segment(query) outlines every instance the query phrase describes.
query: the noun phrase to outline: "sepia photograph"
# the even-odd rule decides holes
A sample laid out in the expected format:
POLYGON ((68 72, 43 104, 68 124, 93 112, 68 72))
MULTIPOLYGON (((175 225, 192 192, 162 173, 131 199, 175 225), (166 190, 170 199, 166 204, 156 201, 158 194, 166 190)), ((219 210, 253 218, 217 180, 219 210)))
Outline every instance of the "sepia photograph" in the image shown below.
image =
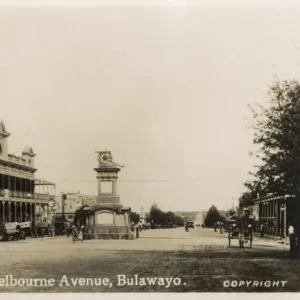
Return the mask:
POLYGON ((291 1, 222 1, 194 0, 102 1, 87 5, 46 5, 0 5, 0 293, 77 293, 203 293, 298 293, 300 289, 300 5, 291 1))

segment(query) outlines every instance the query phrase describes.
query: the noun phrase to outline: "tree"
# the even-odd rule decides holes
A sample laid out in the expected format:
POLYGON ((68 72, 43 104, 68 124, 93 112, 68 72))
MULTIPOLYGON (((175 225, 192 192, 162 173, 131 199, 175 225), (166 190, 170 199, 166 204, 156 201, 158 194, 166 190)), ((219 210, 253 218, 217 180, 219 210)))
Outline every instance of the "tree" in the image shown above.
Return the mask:
POLYGON ((89 207, 89 205, 83 205, 83 206, 76 210, 75 212, 74 221, 73 219, 74 224, 78 224, 77 223, 79 220, 80 227, 82 225, 86 226, 86 211, 84 209, 85 207, 89 207))
POLYGON ((166 213, 161 210, 155 202, 151 207, 149 213, 146 214, 146 221, 152 224, 161 225, 163 226, 172 223, 178 226, 182 226, 185 224, 184 223, 183 219, 179 216, 175 215, 175 213, 170 211, 166 213))
MULTIPOLYGON (((260 146, 255 155, 262 163, 255 166, 257 172, 249 172, 255 178, 247 185, 250 185, 260 192, 267 193, 290 194, 295 195, 299 192, 300 184, 300 83, 293 80, 287 81, 276 81, 270 88, 270 98, 268 107, 256 104, 256 109, 252 108, 253 116, 255 123, 252 127, 255 131, 253 140, 254 144, 260 146)), ((254 155, 254 153, 249 154, 254 155)))
POLYGON ((175 216, 173 223, 178 226, 184 226, 184 220, 179 216, 175 216))
POLYGON ((149 213, 149 218, 150 222, 155 224, 160 225, 164 224, 166 221, 165 213, 161 210, 159 208, 155 202, 151 207, 149 213))
POLYGON ((174 212, 168 211, 165 215, 166 219, 166 222, 169 223, 174 223, 174 221, 176 217, 174 212))
POLYGON ((213 226, 215 222, 222 221, 224 219, 221 215, 216 206, 212 205, 209 209, 207 213, 205 218, 205 222, 206 226, 213 226))
POLYGON ((242 195, 239 199, 239 206, 242 207, 249 206, 254 204, 254 199, 258 198, 256 197, 258 196, 254 196, 250 191, 247 191, 242 194, 242 195))
POLYGON ((140 219, 140 215, 134 212, 131 212, 130 214, 130 218, 131 222, 132 222, 136 225, 139 221, 140 219))
POLYGON ((226 213, 226 218, 227 218, 236 214, 236 211, 234 207, 230 208, 226 213))
POLYGON ((184 221, 183 220, 180 216, 176 216, 174 212, 169 211, 165 214, 166 218, 166 222, 169 223, 171 223, 176 225, 178 226, 182 226, 184 225, 184 221))

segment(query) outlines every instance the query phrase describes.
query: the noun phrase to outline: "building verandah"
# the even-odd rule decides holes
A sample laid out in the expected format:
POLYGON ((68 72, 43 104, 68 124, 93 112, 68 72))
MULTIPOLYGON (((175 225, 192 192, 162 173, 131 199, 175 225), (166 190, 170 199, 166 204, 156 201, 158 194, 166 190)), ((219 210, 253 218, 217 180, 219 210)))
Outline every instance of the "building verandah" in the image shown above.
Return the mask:
POLYGON ((0 212, 1 216, 0 217, 1 223, 12 222, 21 222, 32 221, 34 220, 34 216, 36 204, 34 203, 23 202, 9 201, 1 200, 0 205, 0 212))
POLYGON ((0 121, 0 222, 14 222, 35 221, 35 217, 46 218, 49 211, 53 211, 47 208, 49 201, 55 195, 55 184, 47 181, 36 179, 35 174, 37 170, 35 167, 35 154, 32 148, 33 147, 25 146, 20 156, 8 152, 8 145, 10 134, 7 130, 3 121, 0 121))
POLYGON ((258 212, 257 228, 260 228, 262 224, 264 227, 264 233, 269 234, 275 236, 279 236, 284 237, 287 235, 287 231, 289 224, 293 224, 293 226, 297 226, 296 223, 297 216, 296 216, 295 212, 299 211, 299 205, 297 201, 295 196, 291 195, 270 195, 253 200, 257 208, 258 212))
POLYGON ((35 222, 37 216, 41 221, 48 218, 49 213, 48 204, 49 200, 54 199, 55 191, 55 184, 44 180, 34 179, 33 182, 32 189, 30 189, 30 193, 28 193, 28 190, 21 189, 17 189, 13 191, 7 189, 3 190, 0 190, 2 192, 0 196, 0 223, 15 222, 24 222, 28 221, 35 222), (38 193, 34 193, 36 189, 38 193))

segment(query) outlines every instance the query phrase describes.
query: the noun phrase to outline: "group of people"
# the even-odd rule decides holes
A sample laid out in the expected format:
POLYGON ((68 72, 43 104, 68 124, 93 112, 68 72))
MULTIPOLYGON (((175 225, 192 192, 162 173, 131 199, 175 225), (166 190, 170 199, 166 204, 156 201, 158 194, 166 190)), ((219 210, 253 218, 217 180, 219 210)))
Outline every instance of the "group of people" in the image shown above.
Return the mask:
POLYGON ((259 230, 261 236, 263 237, 265 233, 272 234, 270 235, 275 235, 276 233, 276 228, 274 224, 270 223, 266 223, 268 222, 261 224, 259 230))
POLYGON ((74 223, 70 228, 70 234, 72 238, 73 243, 74 242, 77 241, 81 241, 82 243, 83 239, 83 235, 85 226, 84 225, 80 225, 79 221, 78 223, 77 221, 76 226, 74 223), (81 238, 80 236, 81 234, 81 238))
POLYGON ((223 233, 224 231, 224 223, 222 222, 217 222, 215 223, 214 224, 214 231, 217 232, 217 229, 220 229, 220 233, 223 233))

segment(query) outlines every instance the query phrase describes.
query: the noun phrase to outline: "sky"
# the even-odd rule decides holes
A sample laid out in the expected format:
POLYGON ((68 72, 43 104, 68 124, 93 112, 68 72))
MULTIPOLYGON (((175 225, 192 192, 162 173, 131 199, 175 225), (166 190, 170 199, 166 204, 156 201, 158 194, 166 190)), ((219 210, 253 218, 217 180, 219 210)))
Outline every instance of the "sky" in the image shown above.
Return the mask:
POLYGON ((117 7, 75 8, 0 8, 0 116, 11 135, 9 139, 9 153, 21 154, 25 145, 32 146, 36 154, 36 177, 55 182, 58 196, 61 192, 78 191, 84 194, 97 195, 96 173, 93 168, 97 166, 96 151, 107 149, 111 151, 115 162, 127 165, 119 173, 118 191, 123 204, 135 211, 147 210, 155 201, 162 210, 184 211, 206 210, 213 204, 222 210, 230 207, 244 191, 243 182, 249 179, 248 173, 255 161, 247 155, 253 148, 252 140, 253 134, 245 117, 252 118, 247 104, 268 102, 267 91, 275 76, 281 79, 298 78, 300 69, 300 7, 244 7, 240 6, 190 7, 184 6, 178 7, 117 7))

